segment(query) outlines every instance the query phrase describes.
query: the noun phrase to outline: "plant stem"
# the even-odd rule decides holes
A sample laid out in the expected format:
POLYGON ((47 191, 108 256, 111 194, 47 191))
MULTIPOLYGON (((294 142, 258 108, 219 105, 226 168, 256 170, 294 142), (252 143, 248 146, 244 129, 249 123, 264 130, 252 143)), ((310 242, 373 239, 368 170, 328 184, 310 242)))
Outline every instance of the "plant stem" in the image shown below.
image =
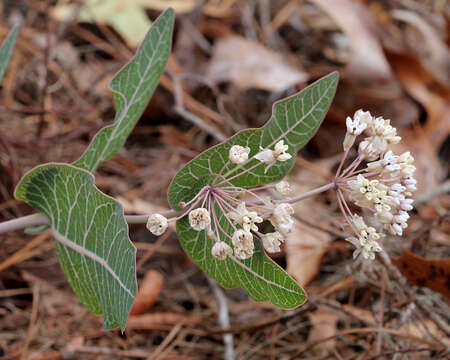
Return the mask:
POLYGON ((36 226, 41 225, 49 224, 48 219, 44 215, 38 214, 30 215, 11 220, 0 223, 0 234, 21 229, 23 228, 36 226))
MULTIPOLYGON (((44 215, 40 214, 34 214, 3 222, 0 223, 0 234, 18 230, 25 228, 49 224, 48 219, 44 215)), ((144 224, 147 222, 149 215, 124 215, 125 219, 128 224, 144 224)), ((161 213, 161 215, 166 216, 172 216, 179 213, 173 210, 169 210, 161 213)))
POLYGON ((336 188, 336 186, 335 182, 331 182, 331 183, 325 185, 310 191, 301 194, 294 197, 283 199, 278 200, 274 200, 275 203, 296 203, 294 202, 300 201, 311 196, 324 192, 328 190, 336 188))

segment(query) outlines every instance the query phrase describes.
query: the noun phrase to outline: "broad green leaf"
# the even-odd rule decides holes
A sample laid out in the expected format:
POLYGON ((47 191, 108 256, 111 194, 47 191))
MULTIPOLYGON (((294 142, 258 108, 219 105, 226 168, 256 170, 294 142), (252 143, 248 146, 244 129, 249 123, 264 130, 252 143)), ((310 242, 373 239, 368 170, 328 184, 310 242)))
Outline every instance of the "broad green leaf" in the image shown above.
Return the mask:
POLYGON ((1 83, 10 59, 13 52, 14 47, 19 31, 19 26, 15 26, 10 32, 4 41, 0 48, 0 85, 1 83))
MULTIPOLYGON (((194 197, 203 186, 210 184, 227 162, 231 146, 237 144, 250 147, 249 161, 243 165, 230 164, 226 166, 220 179, 227 179, 232 185, 248 188, 281 180, 293 166, 297 151, 307 143, 316 132, 324 118, 334 96, 338 81, 338 73, 332 73, 306 88, 297 94, 274 104, 272 116, 268 123, 262 128, 241 131, 228 140, 202 153, 190 162, 175 176, 169 189, 168 197, 170 205, 177 210, 181 210, 179 203, 188 201, 194 197), (280 139, 289 145, 288 152, 292 155, 292 159, 284 162, 278 162, 265 172, 265 165, 253 158, 263 147, 272 149, 280 139), (256 165, 260 164, 249 172, 239 175, 244 170, 256 165)), ((205 231, 197 232, 190 228, 187 216, 177 222, 177 232, 183 248, 202 270, 226 288, 239 287, 245 288, 253 299, 258 301, 267 300, 282 308, 293 308, 305 302, 305 292, 279 267, 266 256, 258 241, 255 241, 256 252, 251 259, 241 260, 228 258, 224 261, 214 259, 211 255, 212 240, 207 238, 205 231)), ((231 236, 233 231, 220 209, 216 209, 222 228, 231 236)), ((226 242, 232 245, 228 238, 221 238, 226 242)))
POLYGON ((128 315, 135 298, 137 288, 135 272, 135 258, 136 250, 128 238, 128 226, 124 219, 122 207, 118 202, 102 193, 95 187, 93 174, 68 164, 46 164, 35 168, 25 175, 17 186, 15 196, 41 212, 49 219, 57 244, 58 258, 62 268, 72 287, 82 303, 94 314, 104 314, 103 329, 112 329, 118 326, 124 331, 128 315))
POLYGON ((117 74, 111 82, 110 87, 114 94, 117 110, 114 124, 106 127, 97 133, 87 150, 73 165, 94 172, 102 161, 109 159, 121 148, 145 109, 150 98, 153 93, 166 66, 170 52, 173 26, 174 22, 174 13, 173 9, 168 9, 155 21, 133 59, 117 74))

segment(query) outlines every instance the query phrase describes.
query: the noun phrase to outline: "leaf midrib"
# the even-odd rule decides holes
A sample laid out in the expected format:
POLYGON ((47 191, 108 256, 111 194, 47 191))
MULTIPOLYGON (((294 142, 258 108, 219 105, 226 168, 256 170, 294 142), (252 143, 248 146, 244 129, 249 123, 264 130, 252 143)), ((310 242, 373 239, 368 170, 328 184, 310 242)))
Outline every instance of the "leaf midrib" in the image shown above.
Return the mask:
POLYGON ((60 233, 58 232, 56 228, 52 226, 52 231, 53 229, 55 239, 63 245, 70 248, 79 254, 85 256, 98 263, 108 271, 111 275, 118 283, 127 293, 131 298, 135 298, 131 291, 121 280, 119 277, 104 259, 87 249, 75 243, 60 233))

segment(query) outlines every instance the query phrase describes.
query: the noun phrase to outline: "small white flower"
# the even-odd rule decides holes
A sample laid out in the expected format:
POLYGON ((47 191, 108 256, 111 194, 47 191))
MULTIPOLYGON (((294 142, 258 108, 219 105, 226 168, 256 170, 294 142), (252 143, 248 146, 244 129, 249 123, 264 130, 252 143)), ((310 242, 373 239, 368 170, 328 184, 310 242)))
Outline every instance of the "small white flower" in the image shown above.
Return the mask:
POLYGON ((358 232, 360 232, 366 228, 367 228, 367 226, 363 218, 360 216, 356 214, 354 214, 352 218, 352 221, 358 232))
POLYGON ((396 216, 394 218, 397 223, 406 223, 410 217, 408 213, 406 211, 402 210, 400 210, 396 216))
POLYGON ((404 192, 406 191, 406 187, 398 183, 394 183, 396 184, 391 185, 388 191, 388 195, 392 197, 392 203, 398 206, 400 205, 400 201, 404 199, 405 199, 404 192))
POLYGON ((281 203, 274 208, 273 214, 269 219, 276 230, 285 236, 291 232, 293 228, 294 222, 291 216, 294 212, 293 208, 290 204, 286 203, 281 203))
POLYGON ((280 223, 275 221, 273 222, 272 223, 277 231, 284 235, 285 236, 286 236, 291 233, 294 226, 294 222, 291 218, 291 220, 284 222, 280 223))
POLYGON ((389 212, 391 209, 391 204, 393 204, 392 200, 392 196, 386 195, 386 191, 382 190, 377 193, 373 198, 373 203, 376 211, 379 212, 385 212, 385 211, 389 212))
POLYGON ((359 124, 366 124, 366 127, 372 124, 373 118, 369 111, 364 111, 361 109, 360 109, 356 111, 353 117, 353 118, 359 122, 359 124))
POLYGON ((245 231, 258 231, 258 227, 257 227, 256 223, 261 223, 263 222, 263 218, 259 216, 256 212, 248 212, 246 216, 243 217, 243 221, 242 226, 245 231))
POLYGON ((229 256, 233 255, 233 251, 232 249, 226 242, 220 241, 214 244, 211 251, 214 258, 220 260, 224 260, 229 256))
POLYGON ((347 183, 352 191, 352 197, 357 200, 361 200, 361 196, 364 196, 365 199, 371 202, 379 191, 378 187, 379 181, 375 179, 371 180, 366 179, 362 174, 359 174, 355 180, 351 180, 347 181, 347 183))
POLYGON ((248 159, 248 156, 250 152, 250 148, 248 147, 243 147, 239 145, 235 145, 230 148, 229 155, 229 159, 232 163, 237 164, 241 164, 245 163, 248 159))
POLYGON ((353 118, 347 117, 346 120, 346 127, 347 129, 343 144, 344 150, 346 151, 350 149, 353 145, 357 136, 359 135, 367 128, 369 119, 371 120, 371 116, 369 112, 365 112, 359 109, 355 114, 353 118))
POLYGON ((276 160, 281 161, 285 161, 290 159, 293 157, 289 154, 285 152, 287 151, 289 146, 288 145, 284 145, 284 140, 280 140, 280 141, 276 143, 275 147, 274 156, 276 160))
POLYGON ((210 215, 206 208, 198 208, 191 211, 190 210, 189 217, 189 221, 190 225, 194 230, 198 231, 206 229, 210 224, 211 222, 210 215))
POLYGON ((361 134, 367 127, 367 123, 363 122, 360 121, 360 118, 355 116, 354 119, 347 117, 346 120, 347 133, 357 136, 361 134))
POLYGON ((283 195, 286 195, 290 193, 291 191, 290 184, 286 181, 281 181, 275 185, 275 187, 276 191, 283 195))
POLYGON ((253 255, 254 249, 253 235, 250 232, 240 229, 234 233, 232 237, 232 241, 234 248, 234 252, 237 258, 242 259, 248 259, 253 255))
POLYGON ((366 259, 371 259, 372 261, 375 257, 375 252, 378 252, 382 250, 377 241, 384 235, 377 232, 375 228, 367 226, 362 217, 356 214, 352 215, 352 222, 354 227, 357 231, 357 237, 353 236, 345 240, 350 241, 356 248, 353 254, 355 259, 360 253, 366 259))
POLYGON ((286 161, 292 158, 292 155, 285 153, 289 146, 284 144, 284 140, 279 140, 275 145, 274 150, 266 149, 261 148, 261 151, 257 154, 255 156, 256 159, 264 163, 268 164, 265 170, 266 173, 276 161, 286 161))
POLYGON ((167 218, 160 214, 152 214, 148 219, 146 226, 149 231, 153 234, 158 236, 163 234, 166 230, 168 226, 168 223, 167 218))
POLYGON ((291 215, 295 214, 294 213, 294 210, 292 206, 288 203, 282 203, 278 205, 274 209, 273 213, 274 217, 279 221, 277 222, 286 222, 290 220, 291 220, 291 215))
POLYGON ((254 156, 255 158, 256 159, 264 163, 271 164, 273 164, 275 161, 274 153, 272 150, 268 149, 261 149, 261 151, 254 156))
POLYGON ((412 202, 413 204, 413 199, 404 199, 400 201, 400 209, 401 209, 405 211, 409 211, 413 209, 412 202))
POLYGON ((262 238, 263 245, 267 252, 271 253, 275 253, 280 251, 280 246, 284 241, 284 239, 282 235, 278 232, 272 232, 274 233, 270 233, 262 235, 261 236, 261 240, 262 238))
POLYGON ((402 177, 401 182, 406 188, 409 192, 412 192, 417 190, 416 183, 417 185, 417 182, 415 178, 411 176, 405 176, 407 177, 402 177))
POLYGON ((381 151, 375 147, 371 141, 369 141, 370 137, 365 139, 369 139, 369 140, 365 140, 359 143, 358 152, 359 155, 363 155, 366 160, 371 161, 377 160, 381 151))
POLYGON ((258 231, 258 227, 257 227, 256 223, 263 223, 263 217, 258 216, 257 212, 253 211, 248 211, 246 208, 245 202, 241 202, 237 207, 235 211, 231 211, 228 215, 233 222, 242 226, 245 231, 258 231))

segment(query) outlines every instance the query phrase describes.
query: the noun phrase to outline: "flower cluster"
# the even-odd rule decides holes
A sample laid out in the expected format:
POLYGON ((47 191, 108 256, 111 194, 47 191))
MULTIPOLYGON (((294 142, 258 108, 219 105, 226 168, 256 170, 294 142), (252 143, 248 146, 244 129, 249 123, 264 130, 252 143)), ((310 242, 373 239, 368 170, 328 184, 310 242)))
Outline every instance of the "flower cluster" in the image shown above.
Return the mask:
POLYGON ((229 150, 229 158, 210 185, 204 186, 190 201, 180 202, 181 214, 169 220, 159 214, 154 214, 149 217, 147 227, 154 235, 161 235, 167 228, 168 222, 181 219, 187 216, 191 228, 196 231, 205 231, 207 241, 212 240, 211 255, 218 260, 224 260, 228 258, 235 258, 243 260, 251 258, 255 250, 255 241, 259 240, 268 253, 279 252, 285 237, 291 230, 293 226, 293 209, 291 205, 268 200, 257 195, 257 191, 272 188, 282 195, 287 195, 290 191, 289 183, 284 181, 251 189, 246 189, 235 186, 230 180, 261 166, 265 167, 265 172, 278 161, 282 162, 291 159, 292 155, 288 153, 289 146, 282 139, 274 145, 273 149, 263 148, 252 157, 259 162, 244 169, 238 175, 227 177, 221 175, 230 164, 245 165, 249 160, 250 148, 239 145, 233 145, 229 150), (275 229, 274 232, 264 234, 260 232, 258 226, 265 220, 270 221, 275 229), (248 201, 240 200, 241 196, 247 194, 253 197, 248 201))
POLYGON ((357 247, 355 254, 361 253, 365 259, 374 259, 374 253, 381 250, 378 240, 384 235, 372 227, 368 227, 360 216, 351 213, 342 193, 347 193, 351 201, 360 207, 368 209, 375 217, 382 228, 390 234, 401 236, 409 218, 408 211, 413 209, 411 196, 416 189, 416 181, 413 176, 416 168, 413 164, 414 159, 408 151, 396 156, 388 146, 399 143, 401 137, 397 135, 397 130, 391 125, 389 120, 379 117, 375 118, 368 112, 358 110, 354 115, 353 119, 347 118, 347 131, 344 144, 345 155, 341 163, 340 169, 350 148, 354 143, 357 136, 363 134, 367 135, 359 144, 357 158, 344 170, 336 175, 336 183, 338 187, 338 198, 341 208, 354 234, 349 240, 357 247), (358 166, 365 160, 367 166, 359 171, 358 166))
POLYGON ((157 213, 149 217, 147 227, 154 235, 161 235, 167 228, 169 221, 181 219, 187 216, 191 229, 198 232, 204 231, 206 241, 211 241, 211 255, 218 260, 224 260, 228 258, 244 260, 252 257, 256 248, 255 242, 259 241, 268 253, 279 252, 281 244, 292 230, 294 224, 292 203, 323 191, 335 189, 339 206, 351 231, 351 236, 346 239, 356 247, 354 257, 360 255, 366 259, 374 259, 376 253, 382 250, 379 242, 387 233, 401 236, 406 227, 413 201, 411 197, 416 188, 414 159, 408 151, 397 155, 389 148, 401 140, 390 121, 379 117, 373 117, 369 112, 358 110, 352 118, 347 117, 346 122, 347 131, 343 142, 344 154, 333 182, 304 194, 285 199, 279 199, 291 192, 289 184, 283 180, 275 184, 264 185, 249 189, 237 186, 232 180, 262 166, 265 174, 275 163, 287 161, 292 158, 287 144, 282 140, 277 141, 273 147, 260 148, 258 152, 248 146, 234 145, 229 149, 228 160, 217 174, 210 174, 215 177, 211 184, 205 186, 189 201, 180 203, 181 213, 169 220, 157 213), (369 227, 361 215, 355 214, 347 203, 347 199, 374 216, 369 227), (356 158, 346 168, 342 168, 357 139, 360 135, 365 136, 359 144, 356 158), (264 220, 270 222, 274 229, 266 234, 259 231, 264 220), (257 193, 268 189, 276 190, 272 194, 278 194, 277 199, 271 199, 257 193))

